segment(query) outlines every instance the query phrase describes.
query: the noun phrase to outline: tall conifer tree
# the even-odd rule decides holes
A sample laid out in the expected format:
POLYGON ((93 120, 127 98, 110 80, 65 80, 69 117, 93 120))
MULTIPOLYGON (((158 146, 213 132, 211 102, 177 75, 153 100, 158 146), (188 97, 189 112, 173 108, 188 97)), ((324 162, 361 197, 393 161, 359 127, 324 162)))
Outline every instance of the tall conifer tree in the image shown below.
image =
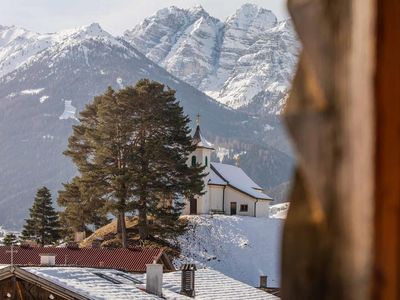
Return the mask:
POLYGON ((107 224, 109 220, 107 217, 107 207, 102 198, 95 193, 96 189, 91 188, 91 184, 85 184, 79 176, 75 176, 69 183, 63 183, 64 189, 59 192, 57 201, 59 205, 66 208, 60 213, 60 222, 63 228, 63 236, 71 238, 75 232, 85 232, 90 233, 91 231, 88 227, 89 225, 96 229, 107 224))
POLYGON ((51 194, 47 187, 42 187, 37 191, 32 208, 30 208, 30 214, 28 219, 26 219, 26 223, 24 226, 21 236, 23 240, 30 239, 35 241, 42 246, 56 243, 60 237, 60 229, 58 213, 54 209, 52 205, 52 201, 51 194))
POLYGON ((140 237, 145 240, 150 234, 172 235, 181 229, 178 219, 183 207, 181 200, 183 196, 201 194, 203 187, 203 168, 198 166, 190 167, 186 164, 188 155, 195 149, 190 136, 189 121, 175 97, 175 92, 162 84, 147 80, 141 80, 133 87, 128 87, 117 92, 109 88, 106 93, 95 98, 80 115, 80 124, 75 126, 65 154, 71 157, 77 166, 83 182, 95 189, 95 194, 101 196, 103 203, 111 203, 111 209, 118 217, 119 231, 123 246, 127 246, 125 219, 125 213, 129 211, 138 216, 140 237), (148 223, 149 217, 154 221, 151 227, 148 223))

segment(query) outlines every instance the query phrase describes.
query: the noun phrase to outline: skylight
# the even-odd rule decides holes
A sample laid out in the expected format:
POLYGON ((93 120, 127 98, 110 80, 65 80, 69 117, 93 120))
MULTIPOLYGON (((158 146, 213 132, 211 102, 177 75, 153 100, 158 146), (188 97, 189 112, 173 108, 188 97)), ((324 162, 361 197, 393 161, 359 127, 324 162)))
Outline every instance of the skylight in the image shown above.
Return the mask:
POLYGON ((142 284, 143 282, 135 278, 123 273, 116 273, 116 275, 124 278, 136 284, 142 284))
POLYGON ((114 284, 122 284, 122 282, 116 279, 102 273, 94 272, 93 274, 114 284))

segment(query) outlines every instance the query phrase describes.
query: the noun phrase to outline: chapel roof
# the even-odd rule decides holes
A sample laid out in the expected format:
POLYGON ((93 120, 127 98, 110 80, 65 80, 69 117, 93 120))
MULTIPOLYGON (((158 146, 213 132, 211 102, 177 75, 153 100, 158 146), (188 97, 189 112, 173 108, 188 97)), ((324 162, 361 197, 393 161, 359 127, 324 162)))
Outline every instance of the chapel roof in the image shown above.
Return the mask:
POLYGON ((209 184, 220 185, 228 185, 248 195, 257 199, 268 200, 272 200, 272 198, 264 193, 262 188, 257 184, 239 167, 231 165, 219 163, 212 162, 211 165, 210 177, 209 184))
POLYGON ((201 126, 197 125, 195 133, 193 137, 193 145, 194 143, 197 147, 204 148, 214 150, 213 144, 208 141, 203 137, 201 133, 200 127, 201 126))

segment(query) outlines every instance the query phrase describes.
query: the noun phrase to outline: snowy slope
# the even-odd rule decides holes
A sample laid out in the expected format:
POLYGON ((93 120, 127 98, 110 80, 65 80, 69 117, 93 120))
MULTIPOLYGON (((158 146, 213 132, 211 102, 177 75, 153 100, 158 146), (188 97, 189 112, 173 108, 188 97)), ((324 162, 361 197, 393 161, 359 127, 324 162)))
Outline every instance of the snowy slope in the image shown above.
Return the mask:
POLYGON ((283 203, 272 205, 270 207, 270 212, 269 217, 271 218, 282 219, 286 219, 290 204, 289 202, 285 202, 283 203))
POLYGON ((146 19, 131 30, 125 32, 124 38, 149 58, 176 76, 204 92, 224 104, 236 109, 240 108, 261 114, 270 113, 279 114, 283 107, 297 60, 299 46, 292 26, 289 20, 279 22, 272 12, 252 4, 245 4, 224 22, 212 17, 201 7, 197 6, 188 10, 172 7, 163 9, 146 19), (256 105, 252 106, 255 101, 256 105))
POLYGON ((281 234, 283 222, 278 219, 258 218, 239 216, 232 216, 214 215, 213 217, 206 215, 201 216, 186 216, 189 221, 189 229, 183 236, 179 237, 179 243, 182 250, 182 256, 173 263, 178 265, 187 262, 194 262, 203 267, 210 267, 238 280, 249 284, 256 287, 259 283, 259 275, 268 275, 268 286, 279 286, 279 278, 280 274, 279 269, 280 259, 279 254, 280 248, 281 234))

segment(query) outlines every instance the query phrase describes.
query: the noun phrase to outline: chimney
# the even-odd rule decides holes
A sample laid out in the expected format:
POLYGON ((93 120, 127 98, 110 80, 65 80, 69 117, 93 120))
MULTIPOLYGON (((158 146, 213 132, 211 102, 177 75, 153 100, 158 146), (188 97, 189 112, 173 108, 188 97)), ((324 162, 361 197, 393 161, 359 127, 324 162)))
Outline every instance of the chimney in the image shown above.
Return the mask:
POLYGON ((265 275, 261 275, 260 278, 260 288, 262 289, 266 289, 267 287, 267 276, 265 275))
POLYGON ((163 266, 164 265, 153 262, 153 264, 146 264, 146 292, 162 297, 162 292, 163 270, 163 266))
POLYGON ((183 294, 190 297, 195 297, 195 272, 197 269, 195 264, 184 264, 181 268, 182 273, 181 290, 181 294, 183 294))
POLYGON ((86 237, 86 232, 84 231, 80 232, 75 232, 74 235, 74 242, 79 243, 83 241, 86 237))
POLYGON ((40 265, 55 265, 55 259, 56 255, 54 254, 39 254, 40 256, 40 265))

